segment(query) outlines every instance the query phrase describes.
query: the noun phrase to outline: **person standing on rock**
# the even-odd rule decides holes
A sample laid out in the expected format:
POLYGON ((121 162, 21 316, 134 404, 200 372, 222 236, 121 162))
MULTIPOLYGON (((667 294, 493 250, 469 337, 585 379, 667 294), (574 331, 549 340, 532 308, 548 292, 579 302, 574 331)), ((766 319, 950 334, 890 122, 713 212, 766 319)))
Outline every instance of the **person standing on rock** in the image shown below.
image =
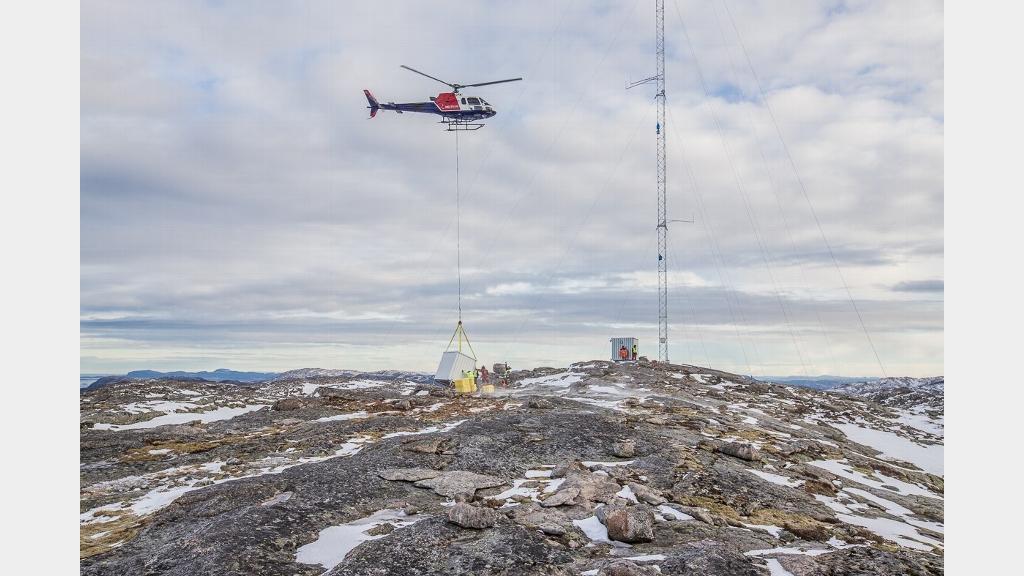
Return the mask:
POLYGON ((489 374, 487 370, 485 365, 480 367, 480 376, 482 384, 489 384, 489 374))
POLYGON ((638 357, 638 347, 636 343, 635 342, 632 346, 632 361, 636 361, 638 357))
POLYGON ((629 352, 625 345, 622 345, 619 350, 619 352, 620 360, 624 360, 622 361, 628 360, 629 356, 629 352))

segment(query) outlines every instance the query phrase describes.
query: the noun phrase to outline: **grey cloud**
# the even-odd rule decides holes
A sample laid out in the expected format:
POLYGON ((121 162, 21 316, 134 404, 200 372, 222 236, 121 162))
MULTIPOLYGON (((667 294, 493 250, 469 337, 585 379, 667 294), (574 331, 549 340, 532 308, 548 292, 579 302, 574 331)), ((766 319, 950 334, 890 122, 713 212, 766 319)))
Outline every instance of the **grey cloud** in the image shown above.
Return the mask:
POLYGON ((944 280, 920 280, 918 281, 913 281, 901 282, 893 286, 892 290, 899 292, 917 292, 932 293, 944 291, 944 280))
MULTIPOLYGON (((385 12, 372 4, 306 3, 300 10, 287 5, 91 2, 82 10, 81 230, 83 366, 121 365, 133 348, 155 361, 194 362, 199 344, 224 356, 257 363, 254 347, 283 364, 313 360, 324 345, 375 342, 390 355, 366 350, 339 359, 350 367, 429 367, 437 339, 446 340, 455 309, 454 142, 429 119, 410 115, 366 118, 364 87, 386 100, 421 99, 443 89, 397 68, 402 62, 459 82, 523 75, 526 82, 480 90, 500 111, 484 130, 462 137, 462 259, 472 335, 514 349, 519 362, 567 361, 623 323, 650 337, 657 303, 653 292, 613 286, 572 293, 551 286, 654 270, 653 111, 649 93, 622 90, 622 78, 650 73, 653 17, 642 3, 466 5, 455 15, 426 4, 385 12), (487 288, 519 281, 537 288, 530 294, 493 294, 487 288)), ((940 373, 942 311, 924 292, 888 288, 942 275, 942 3, 858 3, 838 12, 818 3, 729 3, 829 242, 873 331, 907 356, 887 358, 898 371, 940 373), (899 43, 884 32, 892 18, 913 18, 922 24, 899 43)), ((674 342, 691 347, 701 326, 713 361, 737 366, 736 322, 751 358, 756 347, 796 362, 774 290, 778 290, 809 357, 825 357, 820 317, 852 373, 878 372, 847 301, 834 295, 841 283, 719 3, 679 2, 709 89, 729 97, 704 98, 673 9, 669 6, 669 187, 671 216, 698 220, 673 227, 670 267, 695 273, 707 286, 673 288, 674 342)))

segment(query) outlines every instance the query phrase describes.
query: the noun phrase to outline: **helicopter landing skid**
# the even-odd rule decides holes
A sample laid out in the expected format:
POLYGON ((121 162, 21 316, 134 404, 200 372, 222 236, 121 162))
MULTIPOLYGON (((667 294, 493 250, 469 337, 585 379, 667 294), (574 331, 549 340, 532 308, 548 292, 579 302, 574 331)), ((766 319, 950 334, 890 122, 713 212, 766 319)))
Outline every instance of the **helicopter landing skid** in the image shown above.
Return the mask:
POLYGON ((474 121, 450 119, 445 119, 438 122, 447 126, 445 130, 450 132, 453 131, 474 131, 484 127, 484 124, 474 121))

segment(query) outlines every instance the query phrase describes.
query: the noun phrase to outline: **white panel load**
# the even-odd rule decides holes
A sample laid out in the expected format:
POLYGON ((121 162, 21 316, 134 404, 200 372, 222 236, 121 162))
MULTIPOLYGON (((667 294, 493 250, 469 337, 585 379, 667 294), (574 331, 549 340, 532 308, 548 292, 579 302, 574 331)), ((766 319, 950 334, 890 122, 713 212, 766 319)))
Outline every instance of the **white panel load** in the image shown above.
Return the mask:
POLYGON ((435 381, 448 382, 462 378, 464 373, 475 369, 476 359, 457 351, 448 351, 443 353, 441 360, 434 378, 435 381))

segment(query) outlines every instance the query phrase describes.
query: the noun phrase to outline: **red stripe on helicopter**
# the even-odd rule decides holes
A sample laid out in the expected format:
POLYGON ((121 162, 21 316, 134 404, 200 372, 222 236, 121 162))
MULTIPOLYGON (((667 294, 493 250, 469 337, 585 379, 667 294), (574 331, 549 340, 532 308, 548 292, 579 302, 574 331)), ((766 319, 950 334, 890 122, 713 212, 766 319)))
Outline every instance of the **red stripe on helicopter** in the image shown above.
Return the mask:
POLYGON ((460 110, 457 97, 454 93, 440 93, 435 99, 434 101, 440 111, 456 111, 460 110))

